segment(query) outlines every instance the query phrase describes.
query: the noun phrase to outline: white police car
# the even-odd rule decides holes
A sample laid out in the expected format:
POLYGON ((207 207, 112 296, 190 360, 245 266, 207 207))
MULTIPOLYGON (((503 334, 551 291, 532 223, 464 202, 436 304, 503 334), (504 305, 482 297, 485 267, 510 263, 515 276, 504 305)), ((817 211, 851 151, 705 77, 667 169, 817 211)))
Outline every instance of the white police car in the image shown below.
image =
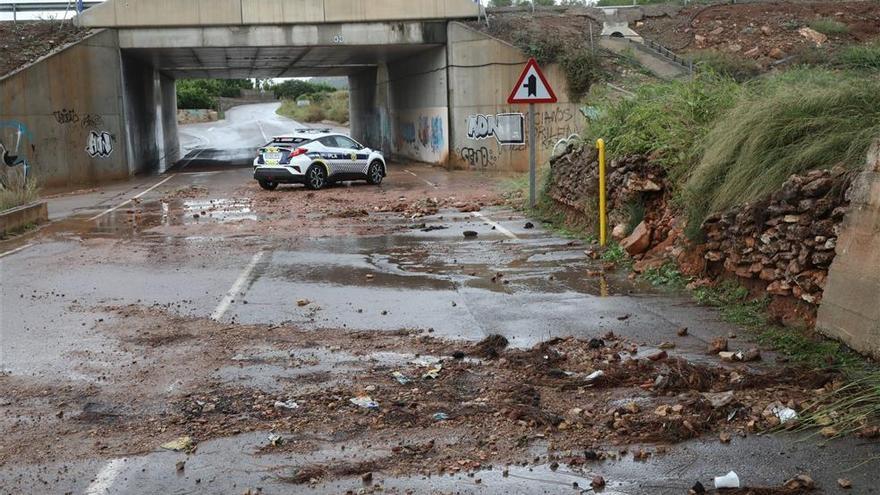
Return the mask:
POLYGON ((386 174, 386 163, 381 153, 364 147, 346 135, 331 132, 327 129, 299 129, 294 134, 274 137, 270 143, 259 149, 258 155, 254 161, 254 177, 263 189, 274 190, 281 184, 298 183, 315 190, 320 189, 333 182, 357 180, 365 180, 371 184, 377 185, 381 183, 386 174))

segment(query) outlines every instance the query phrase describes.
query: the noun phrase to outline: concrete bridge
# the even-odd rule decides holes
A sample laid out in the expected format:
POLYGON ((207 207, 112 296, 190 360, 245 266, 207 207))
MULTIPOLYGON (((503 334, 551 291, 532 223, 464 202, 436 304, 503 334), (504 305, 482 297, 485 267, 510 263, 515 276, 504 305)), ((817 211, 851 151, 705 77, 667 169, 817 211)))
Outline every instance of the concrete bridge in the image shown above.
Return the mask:
MULTIPOLYGON (((478 19, 480 6, 471 0, 167 0, 110 0, 81 14, 79 25, 96 30, 87 39, 0 80, 0 119, 25 127, 31 139, 28 158, 47 186, 61 188, 127 177, 139 172, 166 169, 180 158, 176 118, 175 80, 185 78, 265 78, 311 76, 348 76, 351 88, 351 134, 357 139, 394 157, 456 167, 525 170, 528 150, 521 146, 502 145, 495 137, 472 133, 468 121, 526 109, 505 102, 527 57, 513 46, 484 34, 466 22, 478 19)), ((546 68, 561 104, 544 107, 539 119, 539 159, 559 139, 579 130, 583 122, 575 104, 568 102, 565 80, 557 66, 546 68)), ((0 128, 0 142, 12 139, 0 128)))

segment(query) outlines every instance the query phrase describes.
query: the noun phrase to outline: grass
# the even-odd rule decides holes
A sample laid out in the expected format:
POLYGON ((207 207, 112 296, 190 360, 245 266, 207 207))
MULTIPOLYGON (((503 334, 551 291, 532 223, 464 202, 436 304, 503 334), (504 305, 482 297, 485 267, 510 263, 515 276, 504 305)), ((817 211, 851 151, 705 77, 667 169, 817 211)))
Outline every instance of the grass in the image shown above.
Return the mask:
POLYGON ((588 93, 592 85, 603 77, 603 72, 600 61, 597 56, 587 49, 583 49, 567 54, 561 58, 560 65, 565 75, 568 89, 569 96, 574 100, 578 100, 588 93))
POLYGON ((843 68, 858 70, 870 70, 875 71, 880 70, 880 41, 876 41, 872 43, 861 45, 851 45, 842 49, 838 55, 838 62, 843 68))
POLYGON ((26 184, 19 170, 7 169, 12 171, 7 173, 4 177, 0 177, 0 211, 2 211, 20 206, 36 201, 39 197, 39 188, 36 180, 30 179, 26 184))
POLYGON ((675 263, 668 262, 657 268, 649 268, 640 276, 654 287, 664 287, 676 290, 680 290, 684 289, 689 281, 689 279, 682 275, 675 263))
POLYGON ((839 35, 848 33, 850 30, 849 26, 846 24, 830 18, 820 18, 809 23, 809 27, 816 31, 826 35, 839 35))
POLYGON ((803 328, 781 326, 771 322, 767 310, 769 299, 765 298, 754 299, 749 297, 749 291, 736 282, 730 281, 723 281, 715 287, 706 287, 695 289, 693 293, 694 299, 700 304, 718 308, 723 320, 744 328, 754 333, 758 342, 785 356, 794 363, 802 364, 811 368, 834 368, 847 370, 856 368, 863 360, 840 343, 825 338, 803 328))
POLYGON ((295 100, 287 99, 282 100, 282 104, 277 111, 278 114, 301 122, 320 122, 328 120, 339 123, 345 123, 349 121, 349 93, 345 91, 338 91, 331 93, 316 93, 301 96, 298 100, 307 100, 311 103, 306 106, 299 106, 295 100))
POLYGON ((585 131, 586 141, 593 142, 600 137, 606 140, 609 156, 622 156, 632 154, 654 154, 667 170, 674 183, 688 175, 699 156, 699 144, 710 129, 717 116, 735 103, 741 88, 733 79, 708 72, 699 74, 690 80, 643 85, 637 89, 634 97, 622 100, 608 99, 596 102, 600 108, 599 117, 590 121, 585 131))
POLYGON ((696 67, 701 70, 710 70, 719 75, 733 79, 739 82, 747 81, 756 77, 762 73, 761 68, 753 61, 745 59, 735 54, 713 50, 703 50, 691 53, 689 57, 696 67))
POLYGON ((852 77, 824 70, 797 69, 747 88, 730 111, 716 122, 705 138, 703 155, 686 185, 684 200, 689 206, 689 224, 696 227, 709 214, 764 197, 777 190, 790 175, 804 173, 810 170, 841 165, 848 169, 859 169, 864 166, 866 153, 871 143, 880 133, 880 79, 873 77, 852 77))
POLYGON ((847 383, 811 404, 801 412, 801 429, 829 426, 833 427, 832 436, 841 436, 856 432, 867 426, 880 426, 880 371, 873 369, 863 369, 856 371, 850 372, 847 383))

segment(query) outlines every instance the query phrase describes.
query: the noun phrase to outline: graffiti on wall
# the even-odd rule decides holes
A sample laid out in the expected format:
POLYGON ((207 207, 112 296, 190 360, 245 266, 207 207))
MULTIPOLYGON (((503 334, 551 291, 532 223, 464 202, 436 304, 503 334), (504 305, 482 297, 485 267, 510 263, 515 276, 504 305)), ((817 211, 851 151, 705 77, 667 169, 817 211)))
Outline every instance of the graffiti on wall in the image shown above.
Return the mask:
POLYGON ((63 125, 74 124, 80 121, 80 118, 75 109, 65 109, 60 109, 53 112, 53 116, 58 124, 63 125))
POLYGON ((439 163, 445 160, 447 156, 447 150, 446 117, 448 110, 438 108, 404 112, 396 116, 397 132, 395 141, 396 147, 394 151, 401 155, 414 159, 432 163, 439 163))
POLYGON ((400 134, 402 141, 410 145, 415 145, 416 141, 416 128, 414 122, 406 122, 401 124, 400 129, 400 134))
POLYGON ((545 149, 550 149, 561 139, 567 138, 573 134, 579 133, 581 126, 572 108, 560 106, 555 106, 536 113, 536 122, 538 142, 545 149))
POLYGON ((31 167, 28 156, 33 157, 36 151, 36 147, 33 143, 32 136, 27 127, 24 123, 17 121, 0 121, 0 159, 4 165, 3 172, 0 177, 6 177, 11 169, 18 169, 26 181, 31 167))
POLYGON ((470 115, 467 120, 467 135, 469 139, 478 140, 488 139, 494 137, 500 145, 519 145, 523 144, 525 139, 524 124, 524 115, 521 113, 501 113, 496 115, 470 115))
POLYGON ((93 158, 105 158, 111 156, 113 149, 113 137, 109 132, 103 131, 96 131, 92 130, 89 134, 85 151, 93 158))
POLYGON ((472 168, 489 168, 495 166, 498 158, 495 152, 484 146, 479 148, 465 147, 460 149, 458 153, 460 159, 468 164, 472 168))
POLYGON ((81 117, 75 109, 69 108, 63 108, 52 112, 52 114, 58 124, 63 126, 66 125, 70 125, 79 123, 83 128, 94 128, 103 126, 103 117, 98 114, 87 114, 81 117))

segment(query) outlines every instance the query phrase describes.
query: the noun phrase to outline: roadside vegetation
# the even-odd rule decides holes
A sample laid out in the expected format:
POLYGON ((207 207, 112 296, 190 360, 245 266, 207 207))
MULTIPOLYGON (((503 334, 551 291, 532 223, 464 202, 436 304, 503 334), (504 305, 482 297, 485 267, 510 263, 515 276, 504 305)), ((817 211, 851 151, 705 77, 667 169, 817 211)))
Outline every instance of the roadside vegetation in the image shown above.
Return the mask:
POLYGON ((253 81, 246 79, 229 80, 207 79, 185 79, 177 81, 177 103, 179 109, 216 109, 218 97, 240 97, 242 89, 254 89, 253 81))
POLYGON ((2 211, 20 206, 36 201, 39 197, 39 188, 36 180, 32 178, 26 182, 19 170, 7 169, 8 171, 0 180, 0 211, 2 211))
POLYGON ((310 123, 328 121, 343 124, 349 122, 349 92, 341 90, 333 92, 321 92, 301 95, 298 99, 284 99, 276 113, 297 121, 310 123))
POLYGON ((651 153, 666 168, 674 188, 674 204, 686 213, 690 225, 697 228, 709 214, 761 197, 777 189, 789 175, 838 165, 852 170, 861 167, 870 142, 880 134, 880 80, 876 75, 859 71, 837 71, 816 67, 797 69, 740 84, 731 76, 705 70, 690 80, 655 83, 641 86, 632 98, 618 99, 594 91, 593 98, 598 101, 595 117, 588 122, 584 137, 589 143, 602 136, 606 140, 610 156, 651 153))

